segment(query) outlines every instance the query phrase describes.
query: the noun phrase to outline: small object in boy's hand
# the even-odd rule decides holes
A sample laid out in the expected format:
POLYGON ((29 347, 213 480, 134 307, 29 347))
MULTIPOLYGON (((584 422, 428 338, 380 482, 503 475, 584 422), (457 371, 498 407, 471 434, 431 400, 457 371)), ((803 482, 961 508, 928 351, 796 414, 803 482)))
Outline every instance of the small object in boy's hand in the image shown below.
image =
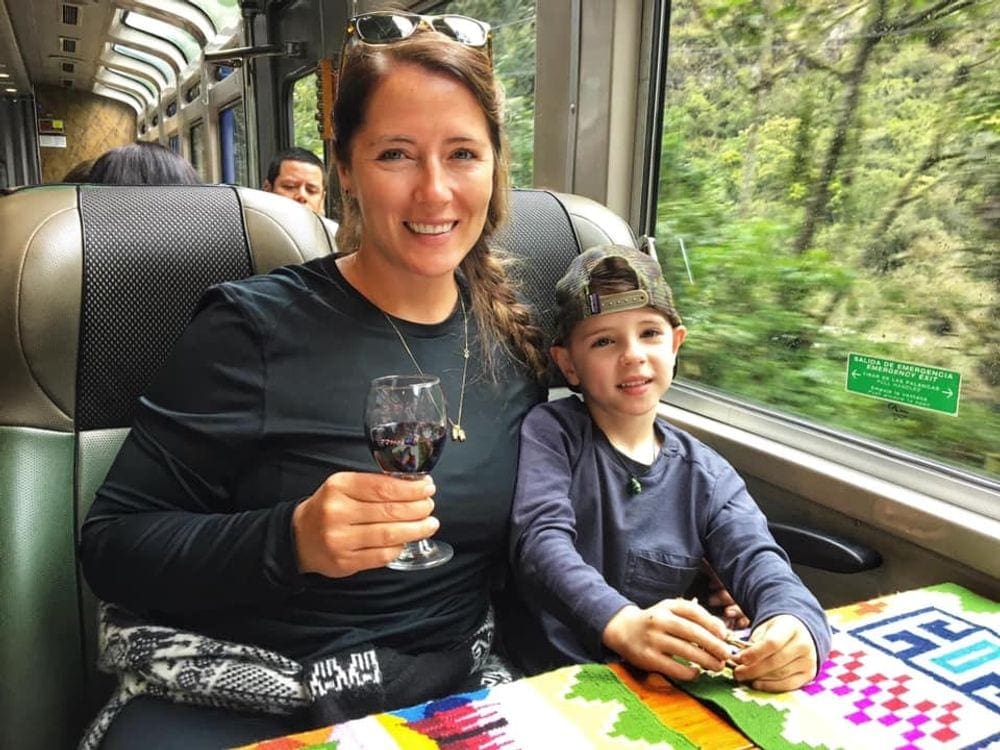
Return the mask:
MULTIPOLYGON (((752 645, 750 642, 739 638, 732 632, 727 632, 724 640, 732 649, 734 655, 745 649, 752 645)), ((735 669, 739 664, 731 658, 725 661, 726 668, 735 669)))

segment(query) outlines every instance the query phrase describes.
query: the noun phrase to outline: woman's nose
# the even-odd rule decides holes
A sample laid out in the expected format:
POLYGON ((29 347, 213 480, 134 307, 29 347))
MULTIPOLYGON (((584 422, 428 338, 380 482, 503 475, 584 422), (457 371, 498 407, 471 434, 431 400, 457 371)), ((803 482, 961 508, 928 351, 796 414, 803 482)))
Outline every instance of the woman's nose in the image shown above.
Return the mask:
POLYGON ((417 187, 417 196, 421 201, 431 203, 444 202, 450 199, 450 190, 447 179, 447 175, 439 162, 435 160, 428 160, 424 164, 420 174, 420 181, 417 187))

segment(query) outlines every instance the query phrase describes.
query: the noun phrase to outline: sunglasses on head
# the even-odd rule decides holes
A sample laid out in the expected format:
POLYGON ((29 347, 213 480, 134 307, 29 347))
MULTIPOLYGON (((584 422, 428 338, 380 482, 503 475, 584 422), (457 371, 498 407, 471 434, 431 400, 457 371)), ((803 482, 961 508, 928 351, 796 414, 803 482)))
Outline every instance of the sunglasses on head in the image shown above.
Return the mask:
POLYGON ((410 37, 420 29, 432 30, 442 34, 461 44, 476 48, 486 48, 492 60, 492 37, 490 24, 466 16, 450 14, 432 16, 392 11, 376 11, 355 16, 348 21, 345 37, 345 42, 353 36, 365 43, 373 45, 390 44, 410 37))

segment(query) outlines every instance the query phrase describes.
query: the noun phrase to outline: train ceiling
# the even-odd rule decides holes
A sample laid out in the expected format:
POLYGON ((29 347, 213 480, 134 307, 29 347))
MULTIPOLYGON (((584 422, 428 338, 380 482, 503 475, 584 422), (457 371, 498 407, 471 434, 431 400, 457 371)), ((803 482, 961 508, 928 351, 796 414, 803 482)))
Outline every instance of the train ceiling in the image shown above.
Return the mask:
POLYGON ((57 86, 100 94, 123 101, 140 113, 159 104, 194 67, 201 66, 203 52, 217 49, 239 29, 241 14, 239 0, 6 0, 0 0, 0 96, 15 97, 32 94, 36 85, 57 86))

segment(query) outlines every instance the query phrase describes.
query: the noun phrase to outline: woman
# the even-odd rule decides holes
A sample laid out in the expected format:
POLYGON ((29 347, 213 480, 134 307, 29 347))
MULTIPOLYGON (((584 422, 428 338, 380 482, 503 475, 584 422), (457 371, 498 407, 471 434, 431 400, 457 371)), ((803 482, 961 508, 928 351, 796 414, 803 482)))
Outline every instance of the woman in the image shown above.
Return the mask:
POLYGON ((81 554, 86 577, 98 598, 120 606, 104 610, 105 658, 127 674, 135 693, 158 679, 175 702, 118 693, 118 704, 98 719, 96 736, 110 723, 103 747, 147 746, 152 736, 185 747, 230 745, 436 697, 478 683, 492 635, 489 592, 503 555, 521 417, 542 395, 539 337, 487 243, 506 215, 506 160, 500 99, 487 56, 488 27, 471 19, 461 34, 435 20, 400 14, 413 22, 408 38, 385 38, 384 13, 351 19, 334 117, 344 219, 338 239, 344 254, 210 289, 170 362, 142 400, 134 425, 83 527, 81 554), (417 370, 440 375, 453 431, 432 479, 406 481, 378 474, 362 433, 362 406, 368 382, 376 376, 417 370), (267 666, 265 696, 258 700, 245 679, 236 692, 196 658, 182 668, 149 663, 184 648, 267 666), (453 560, 433 569, 402 573, 385 568, 405 544, 433 534, 455 548, 453 560), (184 701, 245 708, 242 712, 187 706, 184 701), (212 639, 203 642, 177 639, 178 631, 212 639))

